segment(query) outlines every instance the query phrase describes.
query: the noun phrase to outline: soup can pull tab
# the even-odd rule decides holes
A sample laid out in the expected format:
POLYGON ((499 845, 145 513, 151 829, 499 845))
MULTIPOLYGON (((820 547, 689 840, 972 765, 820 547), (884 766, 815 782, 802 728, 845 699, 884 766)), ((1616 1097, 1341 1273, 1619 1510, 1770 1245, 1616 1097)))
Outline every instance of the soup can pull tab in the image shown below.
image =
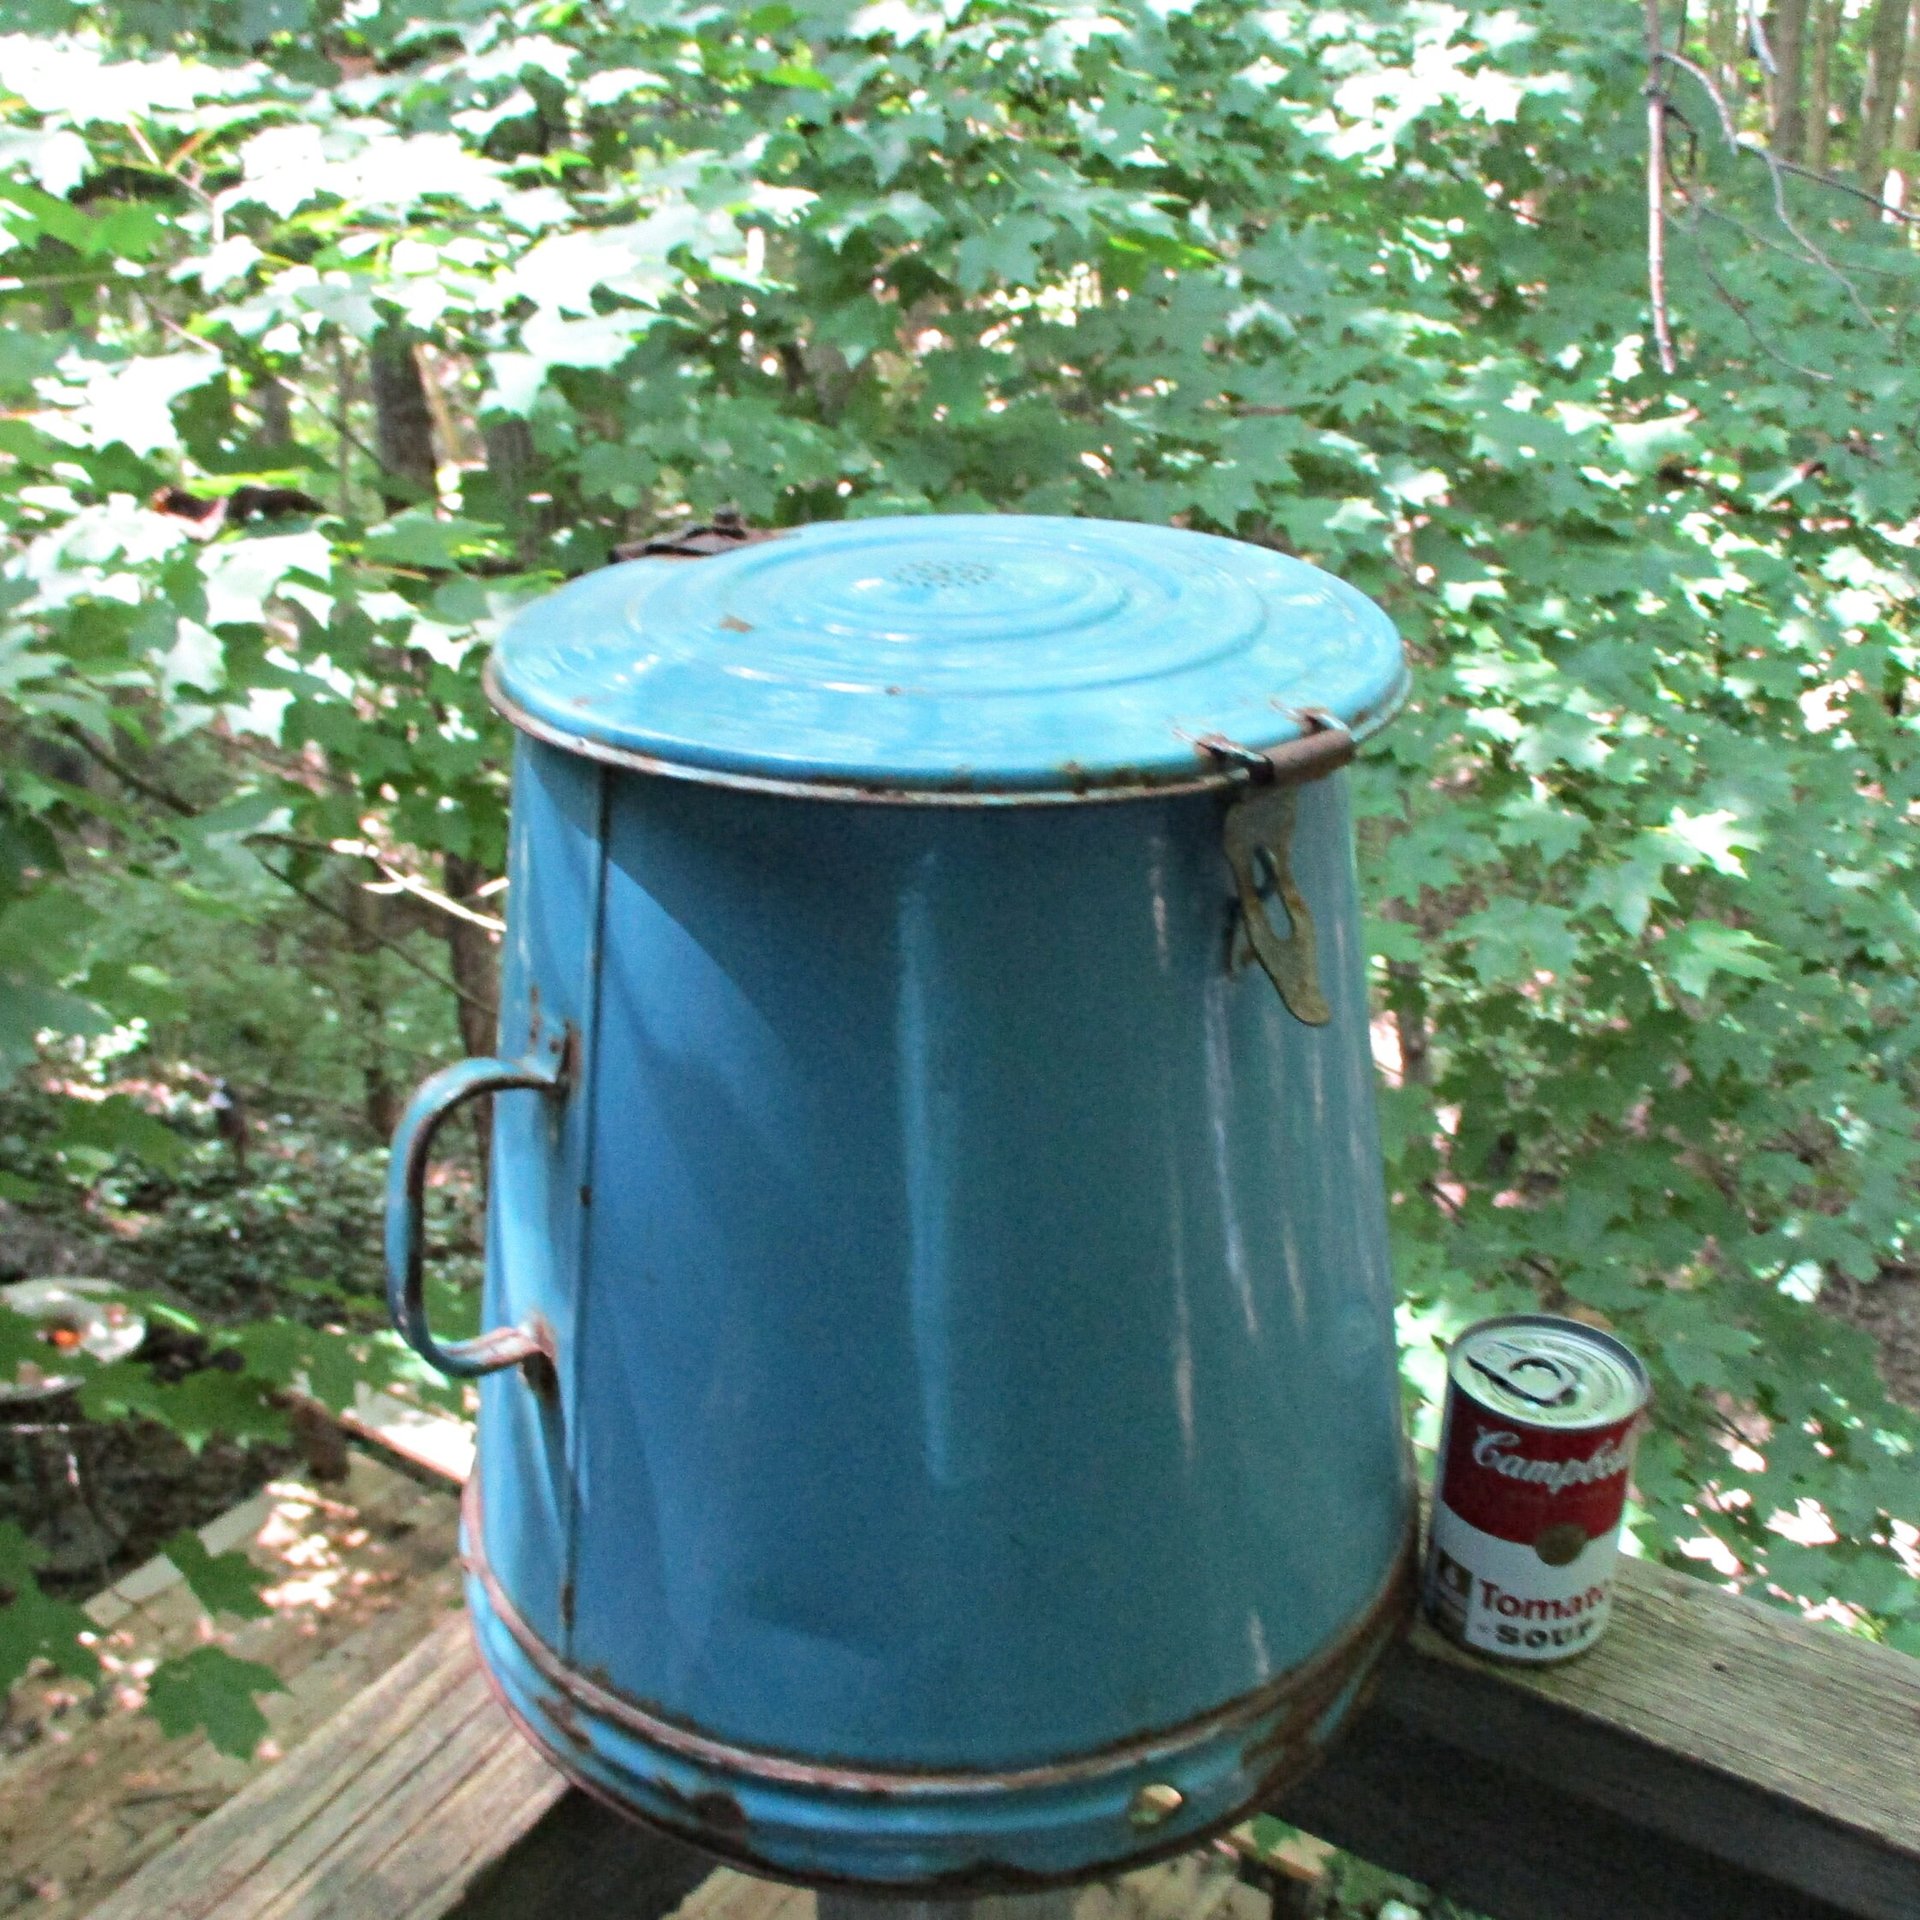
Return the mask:
POLYGON ((1470 1352, 1466 1362, 1482 1376, 1520 1400, 1538 1408, 1549 1409, 1567 1405, 1579 1390, 1579 1378, 1572 1366, 1550 1354, 1507 1348, 1484 1356, 1470 1352))
POLYGON ((1224 847, 1239 897, 1229 963, 1238 966, 1249 956, 1258 958, 1290 1012, 1305 1025, 1322 1026, 1331 1019, 1331 1009, 1320 984, 1315 931, 1311 910, 1293 874, 1290 861, 1298 786, 1337 771, 1354 757, 1353 735, 1336 718, 1319 709, 1302 709, 1296 715, 1305 730, 1293 740, 1263 752, 1211 735, 1198 743, 1209 755, 1245 768, 1247 788, 1228 810, 1224 830, 1224 847), (1275 926, 1270 904, 1276 895, 1286 914, 1286 933, 1275 926))

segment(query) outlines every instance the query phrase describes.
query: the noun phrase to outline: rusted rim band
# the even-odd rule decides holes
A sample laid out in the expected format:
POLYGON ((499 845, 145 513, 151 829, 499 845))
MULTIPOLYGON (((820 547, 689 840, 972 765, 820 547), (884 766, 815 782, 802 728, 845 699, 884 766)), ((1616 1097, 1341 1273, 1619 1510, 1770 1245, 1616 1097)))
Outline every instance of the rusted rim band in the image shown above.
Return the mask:
MULTIPOLYGON (((904 787, 877 780, 788 779, 694 766, 619 747, 537 717, 516 701, 501 687, 495 659, 489 658, 482 670, 482 688, 493 707, 521 733, 569 753, 634 772, 692 783, 788 798, 866 804, 960 807, 1024 807, 1149 800, 1209 792, 1233 793, 1245 789, 1252 778, 1246 766, 1219 757, 1197 742, 1195 772, 1167 778, 1042 788, 975 787, 963 784, 904 787)), ((1404 702, 1410 682, 1404 672, 1401 681, 1379 707, 1351 723, 1350 738, 1363 741, 1388 722, 1404 702)), ((1273 752, 1283 754, 1300 742, 1288 742, 1273 752)), ((1311 732, 1301 739, 1316 742, 1311 732)))
MULTIPOLYGON (((1071 1887, 1185 1856, 1249 1818, 1267 1800, 1286 1791, 1317 1757, 1310 1751, 1298 1754, 1295 1764, 1264 1776, 1250 1796, 1202 1826, 1159 1836, 1133 1834, 1123 1855, 1104 1856, 1081 1866, 1048 1870, 982 1861, 930 1873, 838 1872, 799 1862, 775 1850, 756 1847, 732 1828, 711 1824, 624 1796, 531 1722, 482 1656, 479 1667, 490 1694, 512 1724, 571 1785, 620 1816, 646 1824, 745 1871, 810 1888, 943 1899, 984 1894, 1022 1894, 1071 1887)), ((1365 1702, 1372 1680, 1361 1687, 1355 1709, 1365 1702)))
POLYGON ((542 1680, 584 1712, 690 1762, 774 1786, 868 1799, 943 1798, 1042 1791, 1128 1774, 1223 1735, 1279 1718, 1248 1750, 1250 1759, 1271 1755, 1271 1766, 1263 1766, 1263 1791, 1277 1790, 1307 1756, 1289 1754, 1307 1744, 1320 1718, 1346 1687, 1367 1674, 1385 1643, 1403 1630, 1414 1609, 1418 1507, 1409 1490, 1407 1525, 1386 1576, 1357 1617, 1316 1654, 1260 1688, 1188 1721, 1063 1761, 1007 1771, 884 1769, 826 1765, 792 1754, 734 1745, 663 1715, 571 1669, 533 1632, 501 1588, 485 1556, 479 1472, 476 1464, 462 1493, 463 1565, 481 1586, 491 1609, 542 1680))

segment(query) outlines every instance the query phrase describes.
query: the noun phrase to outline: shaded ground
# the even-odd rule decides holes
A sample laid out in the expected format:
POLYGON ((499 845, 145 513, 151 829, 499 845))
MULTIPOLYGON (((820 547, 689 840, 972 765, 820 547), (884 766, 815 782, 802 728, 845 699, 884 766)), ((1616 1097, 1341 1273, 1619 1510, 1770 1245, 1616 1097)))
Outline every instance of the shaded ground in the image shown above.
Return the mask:
POLYGON ((202 1526, 299 1461, 298 1448, 210 1439, 197 1454, 168 1429, 148 1420, 85 1422, 68 1396, 45 1407, 8 1409, 14 1417, 0 1422, 0 1520, 16 1522, 47 1556, 37 1573, 43 1589, 74 1600, 96 1592, 151 1557, 178 1530, 202 1526))
MULTIPOLYGON (((99 1277, 157 1296, 192 1317, 199 1334, 153 1321, 140 1356, 166 1382, 221 1364, 221 1328, 270 1315, 374 1328, 385 1324, 380 1230, 386 1153, 378 1143, 340 1138, 330 1117, 267 1112, 254 1116, 244 1163, 233 1156, 191 1102, 153 1103, 183 1143, 179 1162, 164 1172, 128 1158, 103 1161, 83 1180, 62 1154, 60 1127, 68 1104, 24 1082, 0 1091, 0 1165, 12 1182, 0 1203, 0 1284, 44 1277, 99 1277)), ((340 1469, 309 1446, 210 1440, 197 1452, 153 1420, 86 1421, 72 1396, 0 1407, 0 1523, 17 1523, 45 1556, 40 1582, 61 1597, 82 1599, 146 1560, 180 1528, 200 1526, 297 1464, 322 1475, 340 1469)), ((472 1285, 478 1275, 477 1194, 469 1171, 455 1164, 430 1193, 437 1270, 472 1285)))
POLYGON ((403 1657, 459 1603, 455 1492, 355 1452, 345 1479, 326 1488, 281 1479, 225 1515, 210 1531, 209 1550, 241 1549, 269 1575, 260 1619, 207 1618, 192 1591, 163 1564, 142 1568, 88 1603, 108 1684, 97 1688, 53 1674, 30 1675, 12 1690, 8 1722, 0 1731, 0 1920, 79 1920, 137 1868, 311 1733, 403 1657), (259 1697, 269 1735, 247 1760, 218 1751, 201 1732, 170 1740, 139 1705, 151 1663, 205 1643, 209 1638, 238 1657, 272 1667, 286 1689, 259 1697))
POLYGON ((1920 1269, 1889 1267, 1874 1282, 1864 1285, 1843 1280, 1830 1283, 1822 1292, 1822 1305, 1846 1322, 1867 1333, 1877 1344, 1882 1374, 1892 1398, 1911 1408, 1920 1409, 1920 1269))

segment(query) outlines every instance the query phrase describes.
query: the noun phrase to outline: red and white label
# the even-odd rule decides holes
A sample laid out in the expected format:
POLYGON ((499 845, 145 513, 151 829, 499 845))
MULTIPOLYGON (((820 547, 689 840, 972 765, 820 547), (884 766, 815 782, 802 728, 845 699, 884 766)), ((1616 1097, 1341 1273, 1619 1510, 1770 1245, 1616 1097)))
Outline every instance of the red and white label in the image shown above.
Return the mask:
POLYGON ((1637 1415, 1606 1430, 1567 1431, 1527 1426, 1484 1408, 1457 1389, 1442 1466, 1441 1497, 1463 1518, 1483 1531, 1530 1546, 1543 1526, 1578 1524, 1592 1537, 1617 1526, 1625 1501, 1637 1415))
POLYGON ((1609 1428, 1574 1431, 1533 1426, 1480 1405, 1456 1384, 1449 1410, 1433 1512, 1427 1575, 1427 1604, 1438 1625, 1465 1644, 1508 1659, 1545 1662, 1577 1654, 1599 1636, 1608 1614, 1622 1518, 1639 1419, 1638 1413, 1609 1428))
POLYGON ((1475 1529, 1442 1504, 1433 1510, 1427 1582, 1429 1612, 1450 1636, 1475 1649, 1516 1661, 1549 1662, 1581 1652, 1599 1636, 1609 1615, 1618 1549, 1617 1532, 1589 1541, 1574 1559, 1561 1567, 1545 1566, 1533 1549, 1475 1529))

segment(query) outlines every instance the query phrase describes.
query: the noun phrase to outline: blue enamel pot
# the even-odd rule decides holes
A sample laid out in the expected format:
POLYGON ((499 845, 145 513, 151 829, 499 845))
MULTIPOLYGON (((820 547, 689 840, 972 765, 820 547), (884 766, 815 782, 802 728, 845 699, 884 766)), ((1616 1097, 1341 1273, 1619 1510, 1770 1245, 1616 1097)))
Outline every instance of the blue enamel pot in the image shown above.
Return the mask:
POLYGON ((466 1499, 468 1596, 486 1669, 526 1733, 583 1786, 720 1854, 797 1879, 953 1893, 1092 1877, 1194 1844, 1294 1778, 1330 1739, 1408 1614, 1413 1502, 1405 1468, 1344 761, 1402 697, 1402 648, 1371 602, 1300 561, 1209 535, 1104 522, 987 516, 867 520, 806 528, 703 559, 646 559, 582 578, 522 615, 490 664, 491 697, 517 728, 500 1057, 461 1063, 422 1086, 396 1135, 387 1232, 396 1322, 429 1361, 481 1383, 479 1464, 466 1499), (440 1343, 422 1312, 420 1193, 433 1132, 463 1099, 495 1096, 484 1334, 440 1343))

